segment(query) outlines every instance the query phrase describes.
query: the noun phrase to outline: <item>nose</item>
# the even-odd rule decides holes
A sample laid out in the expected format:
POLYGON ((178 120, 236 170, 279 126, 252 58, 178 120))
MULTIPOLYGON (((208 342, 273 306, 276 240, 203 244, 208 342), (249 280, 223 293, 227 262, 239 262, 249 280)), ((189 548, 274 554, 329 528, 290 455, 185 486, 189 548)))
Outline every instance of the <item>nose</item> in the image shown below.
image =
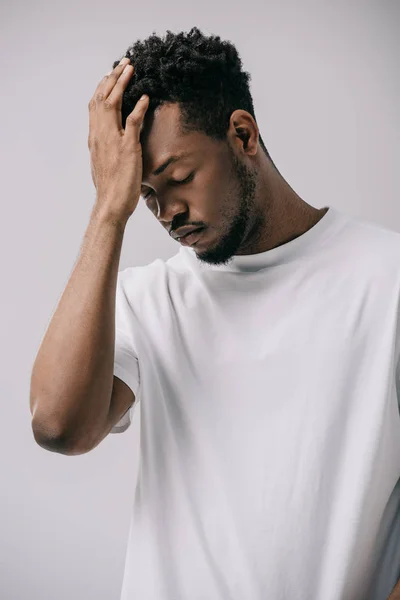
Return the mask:
MULTIPOLYGON (((165 195, 161 200, 160 197, 155 198, 156 208, 157 206, 156 217, 163 227, 169 230, 171 223, 180 222, 183 224, 188 222, 187 213, 187 207, 186 203, 175 198, 167 199, 165 195)), ((178 227, 172 227, 175 229, 178 227)))

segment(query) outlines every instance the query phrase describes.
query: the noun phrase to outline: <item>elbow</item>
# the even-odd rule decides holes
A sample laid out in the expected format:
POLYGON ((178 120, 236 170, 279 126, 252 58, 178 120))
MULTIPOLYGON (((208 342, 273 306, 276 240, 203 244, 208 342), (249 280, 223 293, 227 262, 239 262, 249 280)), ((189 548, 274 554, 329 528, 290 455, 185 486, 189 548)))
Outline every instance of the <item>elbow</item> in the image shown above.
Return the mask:
POLYGON ((34 439, 37 444, 43 448, 49 451, 61 453, 65 453, 66 446, 67 446, 65 437, 54 427, 36 417, 33 417, 31 425, 34 439))
POLYGON ((54 452, 65 455, 79 455, 88 452, 88 449, 80 447, 72 441, 71 437, 61 432, 56 428, 43 421, 33 418, 32 423, 32 430, 34 439, 37 444, 44 449, 51 452, 54 452))

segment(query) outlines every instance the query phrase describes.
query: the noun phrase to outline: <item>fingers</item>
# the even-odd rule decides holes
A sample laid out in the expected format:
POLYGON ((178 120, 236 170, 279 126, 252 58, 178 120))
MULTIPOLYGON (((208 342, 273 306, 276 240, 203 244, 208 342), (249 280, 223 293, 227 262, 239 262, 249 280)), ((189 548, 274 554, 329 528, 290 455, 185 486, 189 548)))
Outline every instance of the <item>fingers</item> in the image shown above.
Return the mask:
POLYGON ((143 123, 145 114, 149 104, 149 97, 146 95, 139 99, 134 109, 127 118, 126 122, 125 131, 122 128, 121 112, 123 93, 134 70, 134 66, 129 64, 129 59, 125 58, 111 71, 105 75, 98 85, 92 98, 89 103, 89 133, 88 144, 90 149, 91 140, 95 134, 95 130, 101 128, 109 128, 113 123, 117 130, 124 133, 124 137, 128 142, 130 141, 137 145, 140 141, 141 128, 143 123))
POLYGON ((108 76, 104 85, 104 98, 107 104, 120 110, 122 106, 122 101, 123 93, 134 70, 133 66, 127 63, 119 74, 113 72, 108 76))
POLYGON ((125 57, 114 69, 104 76, 98 85, 88 105, 89 111, 89 135, 88 144, 90 148, 90 140, 93 136, 93 132, 99 124, 97 119, 101 116, 101 121, 105 126, 110 127, 113 123, 118 130, 122 130, 121 116, 122 96, 133 70, 133 66, 129 64, 129 59, 125 57), (125 69, 128 64, 128 70, 125 69))
POLYGON ((125 68, 126 64, 129 64, 129 59, 124 57, 116 67, 104 76, 97 86, 88 106, 90 109, 95 107, 97 103, 107 98, 109 94, 115 83, 125 68))
POLYGON ((131 141, 136 145, 140 143, 140 138, 141 128, 144 121, 145 114, 148 108, 149 104, 149 96, 143 95, 138 101, 135 106, 133 110, 128 116, 126 120, 125 131, 124 137, 126 141, 131 141))

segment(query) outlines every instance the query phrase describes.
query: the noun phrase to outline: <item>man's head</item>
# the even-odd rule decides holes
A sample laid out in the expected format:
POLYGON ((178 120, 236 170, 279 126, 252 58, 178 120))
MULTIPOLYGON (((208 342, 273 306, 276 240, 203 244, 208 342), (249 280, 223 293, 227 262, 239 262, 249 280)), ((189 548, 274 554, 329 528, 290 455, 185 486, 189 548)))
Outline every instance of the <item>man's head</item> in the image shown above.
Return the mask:
POLYGON ((122 126, 143 92, 149 94, 150 101, 141 135, 143 154, 142 194, 148 207, 164 227, 172 234, 180 227, 189 226, 205 227, 196 243, 192 246, 199 260, 213 264, 226 264, 233 255, 245 252, 246 247, 260 235, 265 223, 265 203, 262 207, 256 194, 260 168, 267 163, 274 166, 259 134, 249 87, 250 74, 242 71, 242 64, 234 45, 215 36, 205 37, 196 27, 188 33, 173 34, 169 30, 163 39, 154 34, 143 42, 137 42, 125 52, 134 67, 134 72, 125 90, 122 105, 122 126), (187 156, 169 164, 162 172, 154 173, 171 155, 183 155, 187 156))

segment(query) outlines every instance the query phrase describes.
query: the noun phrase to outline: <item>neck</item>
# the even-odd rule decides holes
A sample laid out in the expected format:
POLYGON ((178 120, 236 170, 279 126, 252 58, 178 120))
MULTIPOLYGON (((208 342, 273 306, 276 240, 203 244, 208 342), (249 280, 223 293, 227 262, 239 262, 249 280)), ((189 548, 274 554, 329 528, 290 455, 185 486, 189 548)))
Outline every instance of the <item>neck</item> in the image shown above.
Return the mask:
POLYGON ((318 209, 305 202, 290 186, 275 168, 269 159, 263 154, 257 190, 258 221, 254 229, 258 229, 255 234, 251 231, 247 237, 248 241, 238 254, 249 254, 263 252, 286 243, 300 236, 314 226, 327 212, 328 207, 318 209))

